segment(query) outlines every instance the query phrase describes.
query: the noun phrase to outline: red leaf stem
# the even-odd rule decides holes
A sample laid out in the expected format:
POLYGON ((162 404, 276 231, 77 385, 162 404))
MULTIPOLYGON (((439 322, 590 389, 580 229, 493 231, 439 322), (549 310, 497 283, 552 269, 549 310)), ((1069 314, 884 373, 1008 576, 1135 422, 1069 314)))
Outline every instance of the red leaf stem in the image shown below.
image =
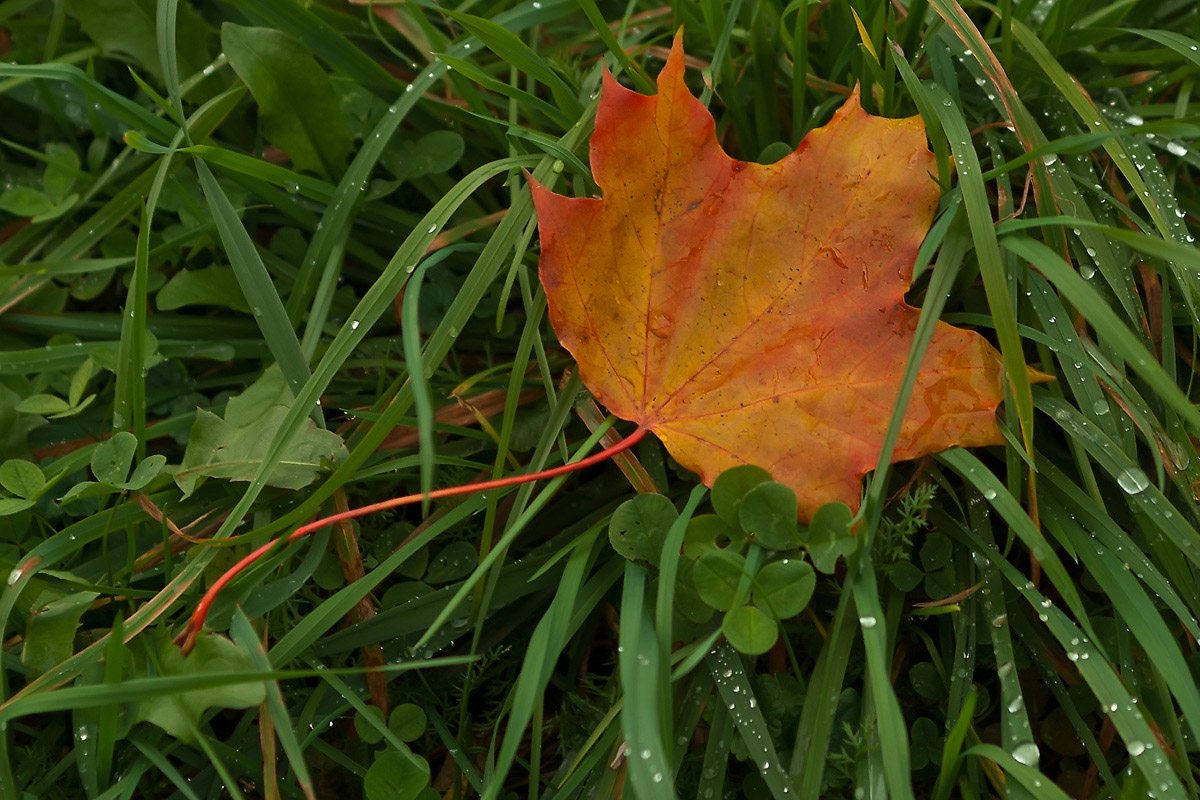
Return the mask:
POLYGON ((433 491, 427 495, 420 493, 394 498, 327 516, 299 527, 284 539, 273 540, 257 548, 230 568, 211 585, 197 605, 186 628, 175 640, 185 654, 190 652, 212 606, 222 589, 238 575, 283 541, 289 543, 327 526, 381 511, 421 502, 427 498, 431 500, 517 485, 566 474, 600 463, 630 448, 642 439, 647 432, 645 428, 638 428, 619 442, 601 451, 580 460, 530 474, 508 476, 500 479, 481 481, 433 491))

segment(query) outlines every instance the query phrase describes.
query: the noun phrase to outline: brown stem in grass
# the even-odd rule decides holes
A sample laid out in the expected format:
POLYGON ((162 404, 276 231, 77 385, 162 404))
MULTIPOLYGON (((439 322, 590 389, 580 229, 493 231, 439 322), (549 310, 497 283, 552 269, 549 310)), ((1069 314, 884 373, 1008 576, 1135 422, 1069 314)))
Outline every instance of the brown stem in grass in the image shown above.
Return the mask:
MULTIPOLYGON (((347 519, 336 524, 334 539, 346 584, 354 583, 365 575, 359 543, 351 520, 347 519)), ((362 645, 363 664, 367 667, 366 679, 372 704, 379 709, 386 720, 388 712, 386 677, 380 669, 385 665, 379 641, 362 645)), ((358 601, 346 619, 347 624, 367 621, 377 614, 372 598, 368 595, 358 601)), ((338 513, 349 512, 349 505, 344 488, 340 488, 334 492, 334 503, 338 513)))

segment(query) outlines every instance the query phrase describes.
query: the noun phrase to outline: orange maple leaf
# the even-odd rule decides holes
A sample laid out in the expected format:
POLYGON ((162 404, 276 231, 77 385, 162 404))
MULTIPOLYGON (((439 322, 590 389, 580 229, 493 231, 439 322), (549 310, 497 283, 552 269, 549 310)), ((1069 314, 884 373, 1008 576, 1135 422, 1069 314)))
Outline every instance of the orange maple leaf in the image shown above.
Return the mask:
MULTIPOLYGON (((825 502, 840 501, 857 509, 863 475, 875 467, 920 312, 904 302, 916 254, 940 197, 920 118, 885 119, 863 111, 856 90, 827 125, 810 133, 793 153, 770 166, 731 159, 717 142, 713 117, 685 86, 682 41, 677 37, 652 97, 627 90, 606 72, 591 147, 591 165, 604 199, 564 197, 533 184, 541 242, 540 270, 554 330, 577 361, 585 385, 612 413, 656 434, 675 458, 710 486, 721 470, 755 463, 797 492, 802 522, 825 502)), ((1000 356, 981 335, 939 322, 912 394, 893 460, 908 459, 956 446, 1001 444, 994 412, 1003 394, 1000 356)))

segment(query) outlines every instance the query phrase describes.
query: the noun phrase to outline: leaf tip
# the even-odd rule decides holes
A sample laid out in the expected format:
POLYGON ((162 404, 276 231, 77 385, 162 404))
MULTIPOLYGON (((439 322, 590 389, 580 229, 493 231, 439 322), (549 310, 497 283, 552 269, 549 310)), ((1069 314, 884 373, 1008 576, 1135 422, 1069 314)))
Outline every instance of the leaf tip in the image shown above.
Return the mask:
POLYGON ((681 26, 675 34, 671 48, 663 68, 657 78, 657 85, 660 94, 669 95, 674 94, 679 91, 687 92, 683 79, 685 68, 685 56, 683 46, 683 30, 681 26))

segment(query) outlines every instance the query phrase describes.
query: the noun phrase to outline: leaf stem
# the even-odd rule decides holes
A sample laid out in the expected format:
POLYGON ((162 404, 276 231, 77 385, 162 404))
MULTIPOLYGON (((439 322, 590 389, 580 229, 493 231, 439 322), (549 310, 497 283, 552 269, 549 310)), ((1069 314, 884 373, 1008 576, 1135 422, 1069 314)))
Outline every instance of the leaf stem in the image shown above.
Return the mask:
POLYGON ((595 454, 579 460, 533 473, 477 482, 394 498, 376 503, 351 509, 321 518, 297 528, 287 537, 270 541, 256 549, 233 565, 212 584, 197 605, 186 628, 175 640, 185 654, 193 648, 197 635, 203 627, 209 610, 224 587, 243 571, 282 542, 291 543, 313 532, 330 525, 381 511, 431 500, 522 484, 565 474, 597 464, 627 450, 644 438, 648 429, 640 427, 620 441, 595 454))

